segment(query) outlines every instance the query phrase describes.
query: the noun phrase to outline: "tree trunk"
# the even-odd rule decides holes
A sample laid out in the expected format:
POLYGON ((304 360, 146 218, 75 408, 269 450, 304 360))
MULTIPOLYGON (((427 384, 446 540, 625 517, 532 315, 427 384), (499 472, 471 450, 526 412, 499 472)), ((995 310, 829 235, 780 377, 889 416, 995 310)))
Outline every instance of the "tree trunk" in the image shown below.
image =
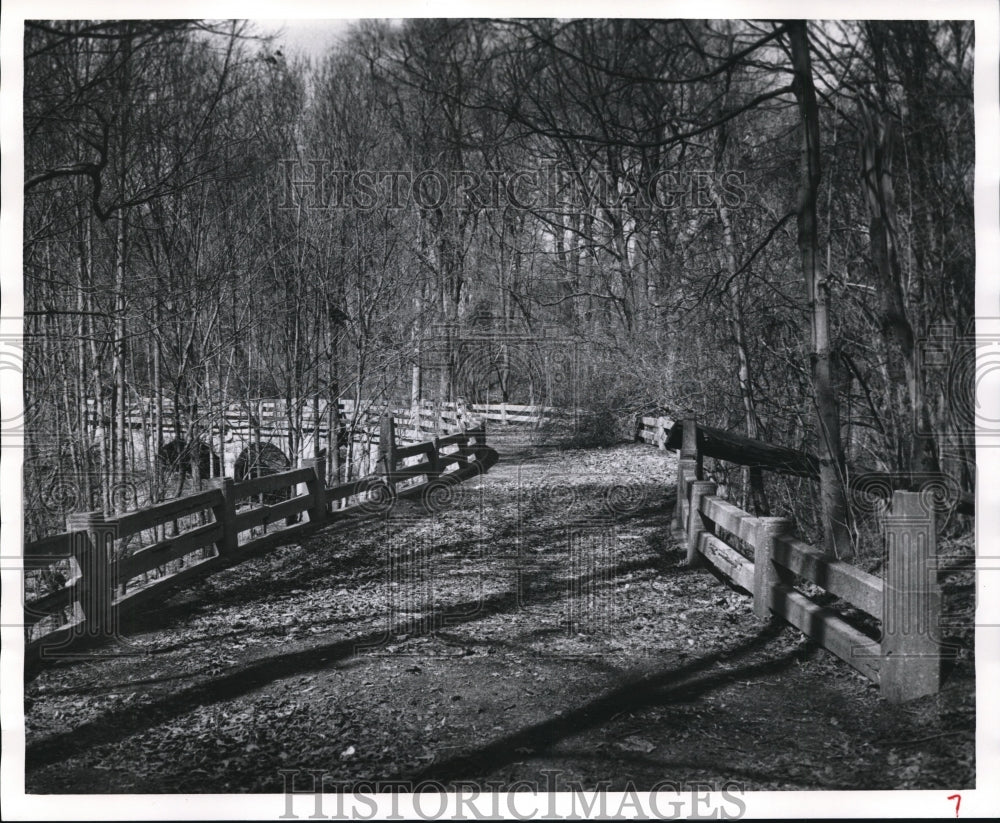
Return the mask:
MULTIPOLYGON (((938 472, 935 441, 929 415, 914 332, 904 296, 896 241, 897 233, 894 191, 891 168, 891 141, 888 119, 883 112, 870 112, 862 106, 863 139, 862 150, 862 182, 869 214, 869 222, 871 254, 878 283, 880 323, 889 358, 902 363, 909 413, 903 435, 909 442, 906 465, 900 466, 903 471, 925 473, 938 472)), ((899 373, 897 365, 890 373, 899 373)))
MULTIPOLYGON (((738 382, 743 406, 747 437, 756 440, 760 438, 760 428, 753 391, 750 358, 746 343, 746 334, 739 290, 736 279, 738 265, 730 215, 723 199, 713 189, 713 193, 723 230, 723 241, 726 264, 729 274, 728 300, 729 304, 728 320, 735 344, 738 363, 738 382)), ((742 470, 744 495, 749 494, 753 513, 759 516, 769 516, 770 512, 764 487, 763 475, 759 467, 744 466, 742 470)))
POLYGON ((806 21, 791 21, 788 25, 794 76, 793 86, 802 124, 798 205, 798 242, 809 311, 811 330, 811 372, 818 426, 818 454, 820 466, 820 496, 825 550, 841 558, 852 553, 847 506, 837 393, 834 383, 829 329, 830 299, 829 282, 818 277, 817 256, 818 243, 816 209, 820 172, 819 112, 813 82, 806 21))
POLYGON ((76 305, 79 315, 77 319, 76 386, 79 431, 82 439, 83 454, 81 466, 83 473, 83 511, 90 511, 94 505, 93 496, 92 434, 88 419, 87 399, 88 395, 85 382, 85 376, 87 372, 86 341, 87 326, 85 316, 87 309, 86 290, 89 286, 90 274, 89 238, 90 230, 89 216, 81 216, 79 227, 79 276, 76 305))
POLYGON ((419 293, 413 297, 414 321, 411 331, 411 339, 413 350, 413 359, 411 375, 411 385, 410 394, 411 406, 415 415, 419 413, 419 408, 422 397, 422 377, 420 316, 421 312, 421 297, 419 293))

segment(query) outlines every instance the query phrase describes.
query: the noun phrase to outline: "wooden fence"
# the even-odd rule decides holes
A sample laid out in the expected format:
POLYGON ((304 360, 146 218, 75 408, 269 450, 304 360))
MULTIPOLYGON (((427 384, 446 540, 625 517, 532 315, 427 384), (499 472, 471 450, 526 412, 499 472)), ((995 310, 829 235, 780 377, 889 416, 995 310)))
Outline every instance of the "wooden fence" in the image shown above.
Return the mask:
MULTIPOLYGON (((692 454, 696 451, 699 460, 706 456, 760 469, 815 479, 819 477, 819 462, 816 456, 806 452, 775 445, 724 430, 696 424, 692 436, 696 439, 686 447, 692 454)), ((869 503, 874 498, 890 499, 894 491, 921 491, 936 498, 943 508, 953 505, 955 514, 972 516, 976 513, 974 496, 961 490, 956 481, 939 473, 919 474, 891 473, 873 470, 856 470, 849 476, 848 489, 855 498, 869 503)), ((682 449, 683 425, 666 417, 638 417, 636 423, 635 440, 673 450, 682 449)))
POLYGON ((671 418, 663 416, 638 416, 636 423, 635 439, 656 446, 661 449, 666 448, 666 443, 674 423, 671 418))
POLYGON ((486 445, 485 422, 470 430, 409 445, 398 445, 391 415, 383 420, 378 474, 326 488, 324 458, 305 459, 298 468, 236 483, 227 477, 209 481, 212 488, 141 509, 109 517, 102 512, 73 513, 67 517, 67 531, 24 545, 24 571, 66 569, 62 586, 25 602, 24 616, 26 629, 62 616, 62 624, 31 640, 26 647, 27 664, 62 655, 84 643, 115 636, 126 618, 147 604, 163 600, 177 588, 272 549, 299 540, 327 526, 353 517, 387 512, 398 498, 418 499, 429 505, 452 485, 487 471, 497 460, 497 453, 486 445), (190 523, 180 532, 123 556, 121 548, 127 539, 183 519, 190 523), (183 567, 149 581, 148 574, 174 561, 183 561, 183 567), (291 497, 265 504, 264 495, 278 491, 291 497))
MULTIPOLYGON (((461 399, 456 402, 421 401, 417 406, 391 408, 397 427, 434 432, 442 431, 442 424, 457 429, 477 419, 504 424, 533 424, 570 420, 579 412, 573 410, 541 405, 527 405, 507 403, 467 403, 461 399)), ((291 411, 297 410, 303 431, 319 430, 322 437, 327 437, 330 414, 329 402, 325 399, 295 399, 254 398, 203 411, 208 430, 216 434, 221 424, 228 433, 238 433, 259 427, 269 430, 287 430, 291 411)), ((359 428, 377 430, 379 422, 387 409, 385 404, 342 398, 337 400, 337 425, 343 426, 355 418, 359 428)), ((151 425, 155 405, 152 398, 144 398, 141 402, 131 404, 126 413, 126 427, 138 429, 151 425)), ((101 425, 94 401, 89 401, 87 413, 88 425, 95 426, 101 425)), ((161 401, 164 420, 170 424, 173 420, 173 403, 168 397, 161 401)))
MULTIPOLYGON (((828 555, 793 536, 790 519, 754 516, 716 495, 716 484, 702 479, 703 452, 699 447, 699 426, 691 419, 674 426, 675 437, 664 434, 659 418, 645 418, 636 427, 650 432, 637 438, 667 448, 679 448, 674 529, 685 545, 690 566, 707 564, 753 596, 754 612, 763 620, 775 615, 785 620, 877 684, 885 698, 896 703, 939 691, 942 641, 939 635, 941 596, 937 581, 937 547, 935 513, 918 492, 894 490, 885 519, 887 550, 884 580, 828 555), (804 580, 881 622, 880 640, 873 639, 795 586, 804 580)), ((759 466, 758 455, 746 459, 759 466)))
POLYGON ((572 421, 583 412, 569 408, 562 408, 534 405, 521 405, 505 403, 495 404, 472 404, 468 407, 473 414, 488 421, 508 425, 529 424, 534 425, 572 421))

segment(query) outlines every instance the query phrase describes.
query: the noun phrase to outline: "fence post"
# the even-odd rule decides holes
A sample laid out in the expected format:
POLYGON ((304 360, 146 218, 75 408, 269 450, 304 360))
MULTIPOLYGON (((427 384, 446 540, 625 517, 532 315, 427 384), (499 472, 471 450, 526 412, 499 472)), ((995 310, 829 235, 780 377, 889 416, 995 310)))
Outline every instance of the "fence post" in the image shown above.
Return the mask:
POLYGON ((789 534, 792 528, 792 522, 789 518, 775 517, 762 517, 757 519, 753 534, 754 564, 753 589, 753 607, 756 617, 765 620, 769 619, 773 602, 773 587, 786 580, 788 576, 773 562, 775 543, 779 537, 789 534))
POLYGON ((472 430, 473 440, 476 445, 486 445, 486 428, 487 422, 485 417, 484 417, 477 428, 472 430))
POLYGON ((706 525, 703 517, 700 512, 700 505, 703 497, 715 495, 717 487, 714 482, 697 480, 690 484, 690 495, 687 530, 687 563, 689 567, 697 567, 700 562, 700 556, 698 550, 699 535, 706 530, 706 525))
POLYGON ((680 457, 695 461, 695 469, 698 480, 702 478, 703 457, 698 447, 698 429, 696 420, 692 417, 686 417, 682 423, 682 444, 680 457))
POLYGON ((938 692, 940 685, 940 634, 941 595, 937 582, 936 523, 934 513, 917 492, 895 491, 890 512, 886 517, 886 574, 883 599, 883 634, 881 648, 880 686, 882 695, 890 702, 899 702, 938 692))
POLYGON ((422 405, 419 397, 411 397, 410 416, 410 428, 418 432, 421 431, 422 421, 422 405))
POLYGON ((67 515, 67 531, 77 532, 73 539, 73 553, 81 573, 78 601, 84 618, 83 624, 79 628, 79 634, 90 637, 109 637, 116 633, 114 603, 116 570, 113 556, 114 540, 117 530, 117 521, 108 522, 102 510, 67 515))
POLYGON ((383 471, 387 483, 394 492, 395 490, 395 482, 393 475, 396 470, 396 448, 394 422, 390 411, 382 416, 380 429, 379 448, 380 458, 383 464, 383 471))
POLYGON ((431 449, 428 454, 428 459, 429 467, 427 473, 428 481, 432 480, 440 476, 441 472, 439 458, 440 453, 439 438, 436 437, 431 440, 431 449))
POLYGON ((310 524, 322 527, 326 520, 327 510, 325 479, 326 469, 325 465, 326 461, 324 457, 306 458, 300 462, 302 466, 313 470, 313 475, 306 482, 307 490, 311 497, 311 504, 308 512, 310 524))
POLYGON ((679 455, 676 486, 677 492, 677 501, 675 507, 674 530, 678 532, 686 532, 688 519, 686 509, 688 500, 687 487, 690 478, 701 479, 701 469, 697 446, 697 426, 694 418, 685 418, 682 422, 682 443, 679 455))
POLYGON ((236 507, 236 499, 234 491, 234 480, 230 477, 213 478, 209 484, 220 490, 222 497, 221 501, 213 508, 213 514, 217 523, 222 526, 222 535, 216 543, 216 548, 220 557, 230 556, 236 552, 238 547, 238 534, 235 527, 236 507))
POLYGON ((689 479, 697 479, 695 475, 695 464, 693 460, 678 460, 676 484, 676 497, 673 526, 675 532, 685 532, 687 525, 687 487, 689 479))

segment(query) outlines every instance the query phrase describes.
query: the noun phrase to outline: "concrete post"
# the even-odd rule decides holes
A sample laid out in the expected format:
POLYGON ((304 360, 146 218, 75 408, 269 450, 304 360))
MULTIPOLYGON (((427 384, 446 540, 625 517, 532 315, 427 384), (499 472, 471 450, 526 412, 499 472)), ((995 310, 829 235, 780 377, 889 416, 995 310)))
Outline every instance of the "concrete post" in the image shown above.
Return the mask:
POLYGON ((791 532, 792 522, 789 518, 771 517, 759 518, 754 532, 754 560, 753 605, 755 615, 762 620, 769 620, 771 615, 771 607, 773 603, 773 587, 787 578, 773 562, 775 542, 778 538, 791 532))
POLYGON ((937 556, 936 523, 933 509, 923 503, 918 492, 897 491, 893 494, 891 512, 886 516, 887 552, 883 604, 883 629, 880 683, 883 696, 891 702, 899 702, 935 693, 940 689, 940 630, 941 596, 937 581, 937 556))

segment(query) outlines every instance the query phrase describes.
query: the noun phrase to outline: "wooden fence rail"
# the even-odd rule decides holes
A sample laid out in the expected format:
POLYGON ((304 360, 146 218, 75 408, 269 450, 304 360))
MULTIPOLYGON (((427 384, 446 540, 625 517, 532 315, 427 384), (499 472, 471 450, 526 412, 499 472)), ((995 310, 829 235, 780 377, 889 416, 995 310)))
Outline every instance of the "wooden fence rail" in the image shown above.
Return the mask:
MULTIPOLYGON (((673 527, 686 546, 688 563, 692 566, 707 564, 753 596, 754 613, 763 620, 778 615, 877 684, 886 700, 897 702, 935 693, 939 690, 942 641, 939 633, 941 597, 937 581, 937 550, 935 513, 918 492, 894 490, 885 519, 887 550, 884 580, 828 555, 792 535, 793 524, 786 518, 756 517, 716 495, 716 484, 702 479, 702 457, 698 427, 693 419, 682 421, 678 438, 664 433, 663 417, 637 420, 637 438, 664 448, 680 448, 673 527), (881 622, 880 638, 876 640, 848 623, 839 613, 823 606, 795 586, 804 580, 881 622), (657 427, 661 431, 643 436, 640 432, 657 427)), ((762 452, 751 448, 743 459, 738 452, 730 452, 728 459, 757 461, 762 452)), ((782 465, 789 456, 778 451, 782 465)))
POLYGON ((24 569, 69 568, 62 587, 25 601, 24 626, 32 628, 47 618, 62 616, 61 625, 31 640, 26 647, 26 663, 34 666, 43 659, 64 655, 85 641, 116 636, 123 617, 146 604, 162 600, 180 586, 351 517, 386 512, 396 498, 432 500, 439 482, 458 483, 489 470, 499 457, 486 443, 485 422, 460 433, 397 449, 392 416, 384 416, 380 474, 326 488, 324 457, 305 460, 296 468, 235 483, 232 478, 214 478, 209 489, 132 512, 110 517, 101 512, 72 513, 67 519, 67 531, 24 546, 24 569), (114 549, 129 538, 193 516, 199 522, 185 525, 180 532, 123 556, 114 549), (289 490, 292 497, 267 505, 251 499, 279 489, 289 490), (182 567, 149 581, 143 578, 173 561, 182 561, 182 567), (251 497, 250 507, 237 510, 237 503, 251 497), (412 465, 399 466, 413 456, 423 458, 412 465), (347 505, 331 508, 334 501, 345 501, 347 505), (263 535, 246 534, 262 527, 263 535))
MULTIPOLYGON (((723 430, 691 422, 691 434, 685 427, 685 421, 676 422, 668 417, 639 416, 636 421, 635 440, 656 445, 662 449, 682 449, 682 437, 689 436, 695 438, 699 459, 710 457, 779 473, 812 478, 819 478, 819 462, 815 455, 805 452, 775 445, 723 430)), ((849 491, 858 498, 870 501, 873 497, 890 498, 894 491, 900 490, 932 492, 939 501, 953 503, 955 513, 963 515, 975 515, 975 504, 973 495, 961 491, 956 482, 939 474, 901 474, 870 470, 855 470, 849 478, 849 491)))
MULTIPOLYGON (((436 433, 446 430, 458 431, 475 425, 477 419, 506 425, 533 424, 571 420, 581 414, 581 410, 548 406, 505 403, 467 403, 461 399, 453 402, 424 401, 409 407, 391 408, 398 430, 411 430, 418 438, 420 433, 436 433)), ((331 402, 321 398, 316 403, 312 399, 294 400, 256 398, 232 403, 206 414, 207 428, 217 435, 220 424, 231 434, 248 434, 256 427, 278 431, 287 430, 291 412, 304 431, 319 431, 324 438, 328 436, 331 402)), ((353 420, 362 429, 375 433, 386 410, 385 403, 356 402, 351 399, 338 399, 334 424, 340 428, 353 420)), ((133 403, 126 411, 126 426, 141 430, 153 421, 155 404, 151 398, 144 398, 141 402, 133 403)), ((173 420, 172 403, 166 397, 160 402, 164 420, 173 420)), ((87 416, 89 426, 100 425, 96 404, 90 403, 87 416)))

